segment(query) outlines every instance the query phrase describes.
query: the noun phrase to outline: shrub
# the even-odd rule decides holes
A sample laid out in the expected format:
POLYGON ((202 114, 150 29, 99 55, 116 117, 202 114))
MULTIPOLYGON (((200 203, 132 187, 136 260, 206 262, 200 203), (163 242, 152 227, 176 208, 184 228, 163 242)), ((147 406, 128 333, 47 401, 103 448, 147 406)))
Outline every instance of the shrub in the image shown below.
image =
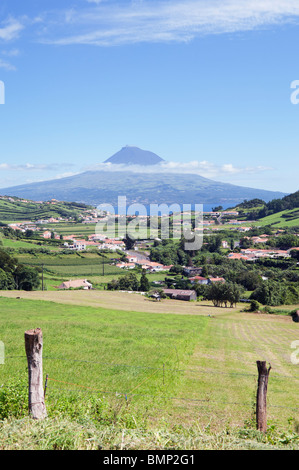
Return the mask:
POLYGON ((25 380, 19 380, 6 384, 0 385, 0 420, 6 419, 12 417, 20 418, 28 415, 28 393, 27 388, 28 386, 25 380))
POLYGON ((260 306, 259 302, 255 300, 251 300, 249 310, 250 312, 254 312, 259 311, 260 307, 260 306))

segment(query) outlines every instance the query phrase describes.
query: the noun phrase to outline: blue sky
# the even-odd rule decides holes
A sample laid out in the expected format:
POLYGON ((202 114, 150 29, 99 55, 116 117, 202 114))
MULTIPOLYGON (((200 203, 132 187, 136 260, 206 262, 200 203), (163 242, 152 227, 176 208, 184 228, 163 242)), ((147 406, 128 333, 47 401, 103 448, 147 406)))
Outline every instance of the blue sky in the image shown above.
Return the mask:
POLYGON ((164 171, 197 173, 212 179, 252 187, 290 192, 298 190, 299 106, 291 97, 299 87, 291 90, 291 83, 299 79, 298 41, 299 37, 299 0, 171 0, 100 1, 86 0, 0 0, 0 80, 5 86, 5 104, 0 105, 0 188, 74 174, 95 167, 103 169, 102 162, 126 145, 134 145, 156 153, 167 161, 164 171))

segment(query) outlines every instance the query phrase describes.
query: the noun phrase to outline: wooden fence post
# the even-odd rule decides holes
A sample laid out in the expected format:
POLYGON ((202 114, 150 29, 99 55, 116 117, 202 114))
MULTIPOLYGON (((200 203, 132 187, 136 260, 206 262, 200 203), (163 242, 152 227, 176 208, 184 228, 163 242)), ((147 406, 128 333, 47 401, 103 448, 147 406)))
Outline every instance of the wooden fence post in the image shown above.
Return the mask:
POLYGON ((270 368, 271 370, 271 364, 267 370, 266 361, 257 361, 258 375, 258 383, 256 405, 256 420, 257 430, 262 432, 266 432, 267 428, 267 390, 270 368))
POLYGON ((25 331, 25 347, 28 365, 29 393, 29 412, 33 419, 41 419, 45 418, 47 414, 44 399, 43 379, 42 358, 43 338, 41 329, 39 328, 32 330, 25 331))

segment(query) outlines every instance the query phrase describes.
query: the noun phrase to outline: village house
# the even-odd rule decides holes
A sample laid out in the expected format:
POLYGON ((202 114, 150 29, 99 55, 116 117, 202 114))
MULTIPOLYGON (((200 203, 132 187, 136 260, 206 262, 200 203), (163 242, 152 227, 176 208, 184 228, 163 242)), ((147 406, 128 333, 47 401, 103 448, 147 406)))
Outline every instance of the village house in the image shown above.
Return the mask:
POLYGON ((191 284, 195 284, 196 283, 202 285, 207 285, 209 282, 208 278, 207 278, 200 276, 193 276, 195 277, 190 277, 189 280, 191 283, 191 284))
POLYGON ((73 280, 65 281, 57 287, 59 288, 57 289, 79 289, 88 290, 92 289, 92 284, 90 283, 85 279, 81 279, 77 280, 73 280))
POLYGON ((116 267, 124 269, 134 269, 136 265, 134 264, 136 263, 125 262, 121 262, 116 264, 116 267))
POLYGON ((202 267, 183 267, 183 274, 188 276, 189 277, 197 276, 201 275, 202 271, 202 267))
POLYGON ((199 276, 195 276, 191 278, 188 278, 192 285, 193 284, 197 283, 201 285, 206 285, 217 282, 225 282, 225 279, 221 277, 213 277, 207 278, 199 276))
POLYGON ((99 246, 99 249, 102 250, 107 249, 113 251, 118 251, 116 250, 124 251, 125 247, 125 243, 121 240, 111 239, 104 239, 99 246))
POLYGON ((228 259, 237 260, 248 260, 249 258, 250 257, 246 255, 241 253, 229 253, 227 256, 228 259))
POLYGON ((207 280, 209 280, 209 284, 211 283, 220 282, 224 283, 225 281, 225 279, 221 277, 211 277, 207 280))
POLYGON ((74 240, 74 241, 72 245, 68 245, 68 248, 71 249, 78 251, 81 251, 86 250, 86 242, 83 240, 74 240))
POLYGON ((51 231, 47 230, 48 231, 43 232, 42 237, 45 239, 50 239, 51 237, 51 231))
POLYGON ((289 258, 290 256, 288 250, 270 249, 253 249, 247 248, 249 249, 243 249, 240 251, 246 255, 253 256, 256 258, 289 258))

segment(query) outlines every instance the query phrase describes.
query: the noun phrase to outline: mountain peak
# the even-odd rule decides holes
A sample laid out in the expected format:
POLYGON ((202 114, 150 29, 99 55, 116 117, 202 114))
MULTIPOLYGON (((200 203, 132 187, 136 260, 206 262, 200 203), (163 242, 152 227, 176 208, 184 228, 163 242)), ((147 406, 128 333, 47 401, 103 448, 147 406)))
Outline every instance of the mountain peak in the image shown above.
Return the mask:
POLYGON ((126 146, 106 160, 104 163, 120 164, 131 165, 140 165, 142 166, 155 165, 165 160, 154 153, 146 150, 143 150, 135 146, 126 145, 126 146))

